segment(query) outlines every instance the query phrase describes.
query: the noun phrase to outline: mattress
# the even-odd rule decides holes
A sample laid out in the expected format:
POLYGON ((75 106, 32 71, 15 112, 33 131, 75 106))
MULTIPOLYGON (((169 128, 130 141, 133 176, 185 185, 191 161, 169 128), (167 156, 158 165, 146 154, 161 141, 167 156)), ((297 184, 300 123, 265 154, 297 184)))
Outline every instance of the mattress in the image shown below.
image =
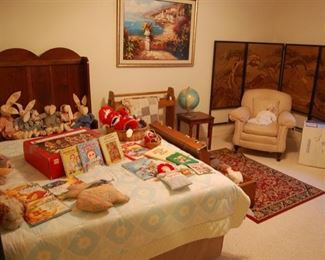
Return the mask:
MULTIPOLYGON (((213 174, 193 175, 189 177, 192 183, 187 189, 176 191, 171 191, 161 182, 154 179, 144 181, 125 169, 119 164, 107 166, 107 171, 114 179, 113 184, 122 192, 128 195, 131 199, 128 203, 110 208, 108 212, 98 213, 89 213, 80 211, 71 204, 72 210, 63 215, 33 227, 24 222, 20 228, 14 231, 2 233, 2 241, 6 259, 147 259, 160 254, 187 243, 202 239, 219 237, 224 235, 232 228, 239 227, 246 215, 250 202, 248 196, 236 185, 223 175, 217 171, 213 174)), ((46 177, 24 160, 22 140, 0 142, 0 152, 11 158, 14 168, 2 190, 29 182, 37 182, 41 184, 49 181, 46 177)), ((172 145, 164 141, 164 145, 172 145)))

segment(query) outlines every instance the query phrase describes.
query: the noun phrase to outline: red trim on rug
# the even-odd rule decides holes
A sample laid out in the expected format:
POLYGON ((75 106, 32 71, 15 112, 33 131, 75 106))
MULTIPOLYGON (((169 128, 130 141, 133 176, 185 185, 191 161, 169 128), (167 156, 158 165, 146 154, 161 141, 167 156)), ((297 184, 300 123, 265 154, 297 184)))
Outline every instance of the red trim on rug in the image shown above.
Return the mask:
POLYGON ((323 192, 320 193, 301 201, 299 203, 293 204, 293 205, 286 208, 280 211, 273 214, 269 215, 266 217, 259 220, 248 214, 245 215, 251 220, 258 224, 259 224, 267 220, 280 214, 289 210, 290 209, 295 208, 295 207, 300 205, 313 199, 324 194, 325 194, 324 190, 323 192))

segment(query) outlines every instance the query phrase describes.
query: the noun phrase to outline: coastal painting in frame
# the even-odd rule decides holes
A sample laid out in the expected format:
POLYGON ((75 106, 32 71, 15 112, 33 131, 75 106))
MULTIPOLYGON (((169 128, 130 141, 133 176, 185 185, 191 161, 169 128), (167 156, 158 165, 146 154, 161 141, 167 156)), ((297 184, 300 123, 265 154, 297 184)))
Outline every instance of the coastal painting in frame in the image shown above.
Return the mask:
POLYGON ((188 66, 193 66, 194 62, 195 33, 196 27, 197 5, 197 0, 117 0, 117 67, 165 67, 188 66))

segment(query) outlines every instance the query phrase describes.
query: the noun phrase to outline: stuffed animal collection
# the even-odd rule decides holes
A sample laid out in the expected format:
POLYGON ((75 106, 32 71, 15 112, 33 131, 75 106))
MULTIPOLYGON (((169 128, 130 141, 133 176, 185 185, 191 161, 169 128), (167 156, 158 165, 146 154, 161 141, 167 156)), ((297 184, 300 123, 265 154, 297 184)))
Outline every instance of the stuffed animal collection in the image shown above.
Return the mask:
MULTIPOLYGON (((0 190, 0 227, 7 230, 13 230, 19 227, 23 220, 23 216, 24 208, 21 202, 14 198, 8 196, 0 190)), ((6 175, 8 175, 12 169, 10 161, 8 158, 0 154, 0 185, 5 184, 6 180, 6 175)))
POLYGON ((73 99, 78 110, 74 115, 69 104, 64 104, 60 106, 60 111, 57 111, 57 107, 53 104, 44 106, 44 112, 40 114, 37 110, 33 108, 37 100, 33 100, 28 103, 25 108, 22 104, 18 103, 18 101, 21 95, 21 91, 17 91, 10 95, 6 103, 1 106, 0 113, 0 139, 21 139, 49 135, 55 133, 60 133, 64 131, 68 131, 73 128, 86 127, 90 128, 95 119, 93 114, 89 113, 87 105, 87 99, 85 95, 80 102, 79 98, 73 93, 73 99))

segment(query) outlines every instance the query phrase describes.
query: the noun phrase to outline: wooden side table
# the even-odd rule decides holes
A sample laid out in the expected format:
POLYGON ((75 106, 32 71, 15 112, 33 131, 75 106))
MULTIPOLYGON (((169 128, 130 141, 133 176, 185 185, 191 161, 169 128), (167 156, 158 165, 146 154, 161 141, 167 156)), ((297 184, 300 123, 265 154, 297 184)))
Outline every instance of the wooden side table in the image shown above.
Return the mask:
POLYGON ((181 113, 177 114, 177 130, 180 130, 180 125, 181 121, 188 124, 189 126, 189 136, 192 137, 193 129, 193 128, 196 124, 197 129, 196 132, 196 139, 200 139, 199 138, 200 125, 206 123, 208 124, 208 130, 207 139, 208 149, 211 149, 212 134, 212 130, 214 119, 214 117, 202 112, 189 112, 187 113, 181 113))

